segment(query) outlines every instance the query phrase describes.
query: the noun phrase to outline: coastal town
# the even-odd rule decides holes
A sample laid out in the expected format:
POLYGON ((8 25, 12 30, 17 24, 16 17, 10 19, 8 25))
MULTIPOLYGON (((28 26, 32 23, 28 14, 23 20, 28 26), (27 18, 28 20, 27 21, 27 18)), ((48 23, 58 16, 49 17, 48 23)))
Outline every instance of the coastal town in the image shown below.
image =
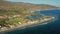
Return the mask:
POLYGON ((3 16, 0 16, 0 21, 1 23, 0 23, 0 32, 9 31, 9 30, 13 30, 18 28, 23 28, 28 26, 28 27, 32 25, 38 25, 39 24, 45 23, 51 21, 55 19, 55 17, 52 16, 43 16, 41 17, 41 15, 40 16, 35 14, 35 15, 28 15, 24 17, 21 17, 21 15, 5 16, 3 17, 3 16), (7 18, 7 19, 4 19, 4 18, 7 18), (1 20, 2 19, 2 20, 1 20), (4 19, 4 20, 3 19, 4 19))

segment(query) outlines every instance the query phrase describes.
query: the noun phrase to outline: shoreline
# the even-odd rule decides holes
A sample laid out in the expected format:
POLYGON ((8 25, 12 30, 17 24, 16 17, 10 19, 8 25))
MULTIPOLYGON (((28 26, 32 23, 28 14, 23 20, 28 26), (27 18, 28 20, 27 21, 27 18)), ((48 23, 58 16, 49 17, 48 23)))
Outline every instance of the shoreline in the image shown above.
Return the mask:
POLYGON ((29 26, 34 26, 34 25, 40 24, 51 21, 55 19, 55 17, 48 18, 48 20, 44 20, 43 19, 39 21, 39 20, 35 21, 35 22, 33 21, 34 23, 29 22, 29 23, 23 23, 24 24, 18 25, 18 26, 12 29, 6 30, 5 31, 0 31, 2 33, 13 31, 18 29, 23 29, 29 27, 29 26), (43 20, 43 21, 42 20, 43 20))

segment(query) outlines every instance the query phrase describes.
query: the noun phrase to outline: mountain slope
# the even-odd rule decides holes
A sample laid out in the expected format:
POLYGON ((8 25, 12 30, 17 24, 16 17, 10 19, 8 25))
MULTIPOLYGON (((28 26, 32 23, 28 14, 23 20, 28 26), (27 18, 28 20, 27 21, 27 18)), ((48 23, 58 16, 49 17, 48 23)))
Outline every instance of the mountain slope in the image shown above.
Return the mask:
POLYGON ((16 8, 14 7, 23 8, 21 7, 25 8, 23 7, 28 8, 32 10, 43 9, 57 9, 57 7, 45 4, 33 4, 20 2, 11 2, 4 1, 0 2, 0 8, 6 8, 4 9, 9 8, 16 8))
POLYGON ((32 10, 43 10, 48 9, 46 10, 54 9, 58 9, 58 7, 53 6, 45 4, 33 4, 29 3, 17 2, 10 2, 4 1, 0 1, 0 14, 4 13, 3 16, 4 14, 7 15, 9 14, 10 15, 14 14, 12 15, 17 14, 23 14, 23 15, 31 13, 32 10))

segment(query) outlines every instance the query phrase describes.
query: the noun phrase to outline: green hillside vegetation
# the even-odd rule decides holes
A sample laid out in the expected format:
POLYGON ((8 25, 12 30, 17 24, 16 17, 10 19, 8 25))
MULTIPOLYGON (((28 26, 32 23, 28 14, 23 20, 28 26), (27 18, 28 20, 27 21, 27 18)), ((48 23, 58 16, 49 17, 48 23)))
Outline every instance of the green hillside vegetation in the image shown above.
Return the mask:
POLYGON ((24 18, 13 18, 15 19, 10 19, 6 21, 4 21, 8 24, 12 24, 20 22, 22 23, 26 22, 26 19, 24 18))
POLYGON ((18 22, 19 22, 23 23, 21 24, 26 23, 27 20, 24 18, 13 18, 11 19, 0 19, 0 26, 8 26, 9 25, 18 24, 18 22))
POLYGON ((21 14, 21 15, 25 13, 26 15, 26 11, 29 9, 25 8, 13 8, 8 10, 2 9, 0 9, 0 15, 12 15, 21 14))

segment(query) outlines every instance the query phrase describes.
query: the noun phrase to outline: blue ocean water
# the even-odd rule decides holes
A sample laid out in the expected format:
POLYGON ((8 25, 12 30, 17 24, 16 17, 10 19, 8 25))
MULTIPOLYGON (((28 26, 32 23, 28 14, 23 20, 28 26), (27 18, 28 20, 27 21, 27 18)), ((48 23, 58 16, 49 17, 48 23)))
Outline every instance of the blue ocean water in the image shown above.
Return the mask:
POLYGON ((48 24, 40 25, 39 25, 32 27, 28 27, 24 29, 18 29, 13 31, 2 33, 3 34, 60 34, 60 10, 46 10, 42 11, 38 11, 35 13, 39 14, 43 14, 52 16, 56 17, 56 20, 51 22, 48 22, 48 24))

